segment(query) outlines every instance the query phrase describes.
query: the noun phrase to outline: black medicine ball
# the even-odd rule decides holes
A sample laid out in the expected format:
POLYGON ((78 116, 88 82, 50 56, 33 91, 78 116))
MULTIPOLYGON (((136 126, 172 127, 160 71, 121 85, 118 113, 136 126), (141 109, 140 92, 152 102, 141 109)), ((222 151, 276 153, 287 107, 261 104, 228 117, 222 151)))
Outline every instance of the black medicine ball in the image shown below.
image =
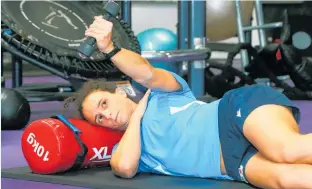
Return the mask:
POLYGON ((25 97, 14 89, 2 88, 1 89, 1 130, 16 130, 24 128, 28 122, 30 118, 30 114, 31 112, 29 103, 25 97))

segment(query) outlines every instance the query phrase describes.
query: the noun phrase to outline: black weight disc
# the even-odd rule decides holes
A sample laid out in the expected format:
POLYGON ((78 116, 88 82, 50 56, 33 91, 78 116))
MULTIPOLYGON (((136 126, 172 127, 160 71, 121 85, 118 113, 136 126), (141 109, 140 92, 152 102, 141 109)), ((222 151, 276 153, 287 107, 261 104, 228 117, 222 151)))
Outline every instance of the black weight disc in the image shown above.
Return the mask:
MULTIPOLYGON (((305 3, 301 3, 271 4, 264 4, 263 11, 264 9, 264 19, 265 23, 278 22, 283 21, 283 13, 286 9, 288 15, 288 19, 290 26, 290 40, 287 42, 294 46, 297 49, 301 56, 312 56, 312 27, 309 23, 312 18, 312 3, 308 1, 303 2, 305 3)), ((266 30, 267 37, 271 37, 273 41, 280 39, 281 33, 281 28, 278 28, 270 30, 266 30)))
MULTIPOLYGON (((94 2, 64 1, 31 1, 25 0, 23 1, 3 1, 1 6, 2 14, 2 40, 15 48, 19 52, 58 70, 64 72, 64 75, 79 75, 86 78, 101 77, 108 77, 113 72, 117 72, 117 78, 123 75, 102 53, 95 51, 90 58, 81 56, 77 50, 80 45, 85 39, 84 32, 93 21, 95 15, 103 15, 103 6, 102 2, 94 2)), ((138 41, 130 27, 123 21, 117 18, 112 18, 113 26, 113 40, 124 48, 140 53, 140 47, 138 41)))
POLYGON ((293 15, 289 17, 289 21, 291 29, 291 43, 299 52, 301 56, 312 56, 312 27, 309 23, 312 19, 312 15, 293 15))

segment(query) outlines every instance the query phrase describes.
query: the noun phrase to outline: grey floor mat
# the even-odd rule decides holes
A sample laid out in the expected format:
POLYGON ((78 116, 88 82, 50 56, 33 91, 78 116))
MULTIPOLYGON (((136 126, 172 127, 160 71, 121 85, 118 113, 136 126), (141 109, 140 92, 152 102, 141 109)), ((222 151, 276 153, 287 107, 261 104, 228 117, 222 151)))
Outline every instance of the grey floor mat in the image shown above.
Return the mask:
POLYGON ((173 189, 208 189, 212 188, 225 189, 249 189, 253 187, 243 183, 224 181, 219 181, 207 179, 187 178, 175 177, 163 176, 151 174, 138 174, 135 178, 131 179, 122 179, 117 177, 113 175, 109 168, 96 168, 65 173, 54 175, 43 175, 33 174, 28 167, 17 167, 19 168, 2 169, 2 177, 7 178, 40 182, 60 184, 83 187, 91 188, 112 189, 124 189, 128 188, 139 189, 166 189, 164 188, 173 189))

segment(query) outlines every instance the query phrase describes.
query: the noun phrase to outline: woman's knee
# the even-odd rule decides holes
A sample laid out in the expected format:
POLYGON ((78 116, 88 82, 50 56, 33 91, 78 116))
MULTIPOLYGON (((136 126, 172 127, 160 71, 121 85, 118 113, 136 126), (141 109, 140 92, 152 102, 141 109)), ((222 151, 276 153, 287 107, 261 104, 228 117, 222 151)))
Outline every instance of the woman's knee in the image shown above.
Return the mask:
MULTIPOLYGON (((273 145, 270 151, 267 155, 270 160, 275 162, 278 163, 295 163, 298 158, 297 147, 298 142, 295 142, 299 139, 293 139, 289 138, 288 140, 278 142, 278 144, 273 145)), ((293 137, 296 138, 298 137, 293 137)))
POLYGON ((276 187, 282 189, 292 188, 291 187, 292 183, 291 182, 289 179, 291 177, 288 171, 287 173, 287 170, 282 170, 284 169, 280 170, 279 170, 277 174, 276 187))
POLYGON ((306 139, 307 137, 311 137, 311 140, 309 141, 312 141, 312 136, 297 134, 298 135, 293 135, 295 136, 291 138, 291 137, 285 142, 282 154, 284 162, 285 163, 294 164, 299 163, 303 163, 303 164, 311 162, 312 157, 309 155, 311 155, 311 151, 307 148, 306 147, 307 140, 306 139), (309 160, 306 159, 308 158, 309 160))
POLYGON ((298 180, 298 176, 296 170, 296 165, 288 165, 284 164, 286 165, 281 166, 277 173, 277 180, 276 184, 277 188, 286 189, 301 188, 299 187, 302 183, 298 180))

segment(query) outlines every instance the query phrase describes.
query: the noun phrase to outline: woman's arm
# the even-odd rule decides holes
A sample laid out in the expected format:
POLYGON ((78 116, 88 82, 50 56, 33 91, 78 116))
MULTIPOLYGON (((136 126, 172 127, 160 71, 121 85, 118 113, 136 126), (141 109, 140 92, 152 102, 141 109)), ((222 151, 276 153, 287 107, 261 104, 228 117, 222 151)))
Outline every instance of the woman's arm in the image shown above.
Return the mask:
POLYGON ((110 163, 114 174, 124 178, 130 178, 134 177, 137 172, 138 168, 139 161, 141 154, 141 137, 140 135, 141 119, 143 116, 146 109, 147 104, 149 95, 151 90, 149 89, 144 96, 140 101, 137 106, 129 122, 127 129, 112 156, 110 163))
POLYGON ((130 77, 137 82, 148 88, 157 89, 161 89, 164 91, 178 91, 181 87, 172 74, 166 70, 158 68, 154 68, 147 60, 140 55, 129 50, 125 49, 121 49, 116 55, 111 58, 112 62, 124 73, 130 77))
POLYGON ((110 162, 112 170, 114 174, 124 178, 132 178, 136 173, 138 168, 138 164, 141 153, 141 143, 140 130, 141 118, 136 116, 132 116, 127 129, 113 154, 110 162))
MULTIPOLYGON (((111 59, 117 68, 137 82, 148 88, 156 89, 160 89, 166 91, 176 91, 180 89, 181 85, 179 84, 171 73, 163 69, 155 68, 144 58, 140 55, 136 53, 126 49, 122 49, 111 58, 111 59)), ((98 48, 102 52, 107 53, 111 51, 114 47, 111 39, 113 26, 111 22, 105 20, 100 16, 95 18, 95 20, 88 30, 85 32, 86 36, 93 37, 96 39, 98 48)))

